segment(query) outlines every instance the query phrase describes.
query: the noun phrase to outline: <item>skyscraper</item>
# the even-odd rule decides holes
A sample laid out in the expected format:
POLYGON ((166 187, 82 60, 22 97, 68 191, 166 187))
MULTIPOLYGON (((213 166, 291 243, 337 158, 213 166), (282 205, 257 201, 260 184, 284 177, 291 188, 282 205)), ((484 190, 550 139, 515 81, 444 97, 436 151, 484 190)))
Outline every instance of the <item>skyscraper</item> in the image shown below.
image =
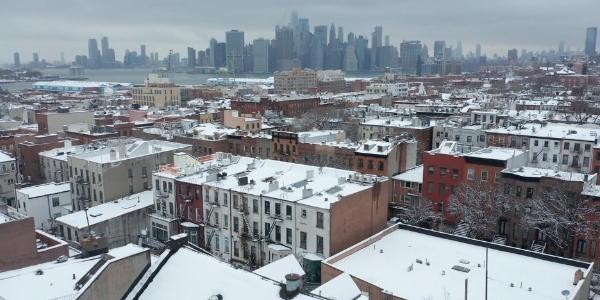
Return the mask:
POLYGON ((336 38, 335 25, 333 24, 331 24, 329 32, 329 46, 332 47, 336 46, 337 42, 336 38))
POLYGON ((321 26, 315 26, 314 31, 314 38, 320 42, 321 46, 325 46, 327 43, 327 30, 328 30, 327 26, 323 25, 319 25, 321 26))
POLYGON ((21 63, 20 62, 20 56, 18 52, 16 52, 13 54, 14 62, 14 66, 16 67, 20 67, 21 63))
POLYGON ((368 60, 368 39, 367 39, 361 35, 355 40, 355 50, 357 59, 358 69, 358 70, 363 71, 365 71, 369 69, 368 60))
POLYGON ((383 42, 382 26, 376 26, 373 33, 372 34, 372 48, 375 49, 383 46, 382 42, 383 42))
POLYGON ((96 39, 89 39, 88 42, 88 59, 87 66, 90 68, 96 68, 100 67, 101 60, 101 56, 100 52, 98 48, 97 41, 96 39))
POLYGON ((38 53, 33 53, 32 58, 33 59, 32 62, 33 66, 35 67, 39 65, 39 58, 38 53))
POLYGON ((476 59, 479 60, 479 59, 482 55, 481 50, 481 44, 476 44, 476 48, 475 53, 476 59))
POLYGON ((282 70, 289 70, 295 67, 300 67, 298 63, 294 61, 294 33, 291 27, 285 26, 281 27, 277 26, 276 28, 275 41, 275 51, 274 55, 276 55, 276 69, 281 71, 282 70))
POLYGON ((101 53, 103 63, 108 61, 107 58, 109 46, 108 38, 106 37, 102 37, 101 40, 101 53))
POLYGON ((559 40, 558 51, 558 55, 561 56, 565 54, 565 44, 563 40, 561 40, 560 42, 559 40))
POLYGON ((140 54, 141 62, 139 62, 143 65, 146 65, 148 61, 148 58, 146 54, 146 45, 141 45, 140 48, 140 54))
POLYGON ((460 41, 457 41, 457 44, 455 56, 456 59, 462 59, 463 57, 462 41, 458 40, 460 41))
POLYGON ((403 73, 412 75, 417 74, 417 66, 421 56, 422 48, 420 41, 403 41, 400 45, 400 60, 403 73))
POLYGON ((597 27, 588 27, 586 31, 585 52, 586 55, 590 56, 594 56, 596 53, 596 47, 597 31, 597 27))
POLYGON ((196 55, 197 54, 195 49, 191 47, 187 47, 187 66, 192 68, 196 66, 197 62, 196 55))
POLYGON ((388 35, 386 35, 384 41, 385 39, 384 45, 386 46, 390 46, 390 36, 388 35))
POLYGON ((269 41, 262 38, 260 38, 253 41, 253 73, 269 73, 269 41))
POLYGON ((243 51, 244 47, 244 31, 232 30, 227 32, 226 33, 226 62, 228 70, 232 72, 238 73, 243 72, 244 67, 244 63, 243 59, 244 55, 243 51))
POLYGON ((445 60, 446 58, 446 45, 445 41, 435 41, 434 44, 434 58, 437 60, 445 60))
POLYGON ((344 31, 342 26, 338 27, 338 35, 337 33, 338 42, 339 44, 343 44, 344 42, 344 31))

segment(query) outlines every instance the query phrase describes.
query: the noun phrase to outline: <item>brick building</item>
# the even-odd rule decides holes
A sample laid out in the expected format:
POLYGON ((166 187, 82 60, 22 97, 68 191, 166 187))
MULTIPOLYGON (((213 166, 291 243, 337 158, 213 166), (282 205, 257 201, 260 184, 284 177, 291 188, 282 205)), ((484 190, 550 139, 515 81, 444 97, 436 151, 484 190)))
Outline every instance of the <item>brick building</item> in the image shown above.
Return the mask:
MULTIPOLYGON (((19 167, 19 171, 22 178, 23 182, 36 185, 46 182, 44 175, 40 172, 42 171, 39 153, 45 151, 61 147, 65 144, 65 140, 61 139, 55 134, 48 135, 44 135, 36 136, 33 141, 28 141, 18 144, 19 160, 18 159, 19 167)), ((72 145, 80 145, 80 140, 70 139, 72 145)))

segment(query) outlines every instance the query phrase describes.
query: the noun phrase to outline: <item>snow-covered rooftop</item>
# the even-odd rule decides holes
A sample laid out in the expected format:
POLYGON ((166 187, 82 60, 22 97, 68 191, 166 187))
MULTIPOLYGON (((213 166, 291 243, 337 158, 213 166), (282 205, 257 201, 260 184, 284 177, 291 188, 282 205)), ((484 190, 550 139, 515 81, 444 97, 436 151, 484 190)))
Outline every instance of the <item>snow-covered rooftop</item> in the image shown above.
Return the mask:
MULTIPOLYGON (((214 296, 221 295, 223 299, 262 299, 266 300, 281 299, 279 292, 281 288, 278 283, 251 272, 233 268, 232 266, 213 257, 193 250, 183 246, 169 258, 139 297, 140 300, 163 299, 210 299, 214 296)), ((293 299, 303 300, 315 298, 306 294, 299 294, 293 299)))
POLYGON ((292 273, 294 273, 304 277, 305 273, 300 264, 293 254, 289 255, 268 264, 254 271, 255 273, 279 282, 285 283, 285 275, 292 273))
MULTIPOLYGON (((177 150, 181 151, 191 147, 190 145, 157 140, 153 140, 129 139, 125 145, 125 155, 123 156, 119 155, 118 147, 117 145, 111 146, 112 145, 100 142, 94 149, 94 144, 90 144, 76 147, 81 147, 85 151, 76 151, 68 156, 98 163, 105 163, 121 161, 170 151, 177 150), (115 158, 111 158, 111 151, 115 151, 115 158)), ((114 143, 118 143, 117 140, 113 140, 114 143)))
POLYGON ((573 286, 574 273, 578 270, 583 271, 585 277, 591 270, 591 264, 565 259, 543 255, 529 255, 529 251, 472 240, 426 230, 411 230, 402 227, 389 229, 379 234, 371 244, 352 253, 352 248, 340 253, 324 262, 356 278, 375 285, 394 296, 405 299, 464 299, 465 279, 468 279, 468 299, 485 299, 486 264, 488 272, 488 300, 499 300, 526 299, 531 300, 566 299, 561 293, 566 289, 572 296, 576 293, 582 283, 573 286), (488 250, 488 258, 486 263, 486 249, 488 250))
POLYGON ((349 275, 347 273, 343 273, 322 285, 313 291, 313 293, 326 297, 337 300, 369 300, 368 296, 362 294, 360 290, 349 275))
POLYGON ((0 151, 0 163, 8 162, 11 161, 15 161, 15 158, 11 157, 11 156, 4 152, 0 151))
POLYGON ((50 183, 44 184, 17 189, 16 192, 27 195, 29 199, 34 198, 61 193, 66 193, 70 192, 70 182, 58 183, 52 182, 50 183))
MULTIPOLYGON (((70 258, 64 263, 51 262, 45 263, 10 271, 0 273, 0 298, 5 299, 17 300, 44 299, 75 299, 85 290, 85 286, 78 291, 75 288, 76 283, 100 260, 101 256, 95 256, 97 257, 77 259, 70 258), (42 271, 42 275, 35 275, 38 270, 42 271)), ((140 253, 148 250, 132 244, 110 250, 108 254, 113 258, 108 262, 140 253)), ((100 269, 96 274, 102 273, 100 269)))
POLYGON ((511 174, 522 177, 535 178, 541 178, 543 177, 559 179, 564 181, 583 182, 588 182, 593 179, 595 181, 596 174, 591 175, 582 173, 575 172, 559 171, 550 169, 530 167, 517 167, 519 168, 507 169, 503 170, 502 173, 507 174, 511 174))
MULTIPOLYGON (((122 198, 108 202, 89 208, 87 212, 90 226, 124 215, 137 210, 144 209, 154 204, 153 196, 155 192, 151 191, 146 191, 135 194, 122 198)), ((55 220, 59 222, 78 229, 87 227, 86 212, 82 210, 67 215, 61 216, 55 220)))
POLYGON ((506 161, 512 158, 516 157, 525 153, 524 151, 518 149, 495 147, 489 147, 481 149, 468 153, 463 156, 478 158, 495 160, 506 161))
POLYGON ((600 133, 600 128, 589 128, 575 125, 555 123, 550 123, 545 126, 538 124, 525 124, 518 128, 501 128, 485 130, 489 133, 496 133, 516 135, 552 139, 576 140, 579 141, 596 142, 600 133))
POLYGON ((391 142, 375 140, 371 140, 364 143, 355 150, 356 153, 374 155, 387 155, 394 149, 395 145, 391 142))
POLYGON ((401 181, 410 182, 415 182, 422 183, 423 181, 423 165, 419 165, 414 167, 394 176, 393 175, 393 179, 401 181))

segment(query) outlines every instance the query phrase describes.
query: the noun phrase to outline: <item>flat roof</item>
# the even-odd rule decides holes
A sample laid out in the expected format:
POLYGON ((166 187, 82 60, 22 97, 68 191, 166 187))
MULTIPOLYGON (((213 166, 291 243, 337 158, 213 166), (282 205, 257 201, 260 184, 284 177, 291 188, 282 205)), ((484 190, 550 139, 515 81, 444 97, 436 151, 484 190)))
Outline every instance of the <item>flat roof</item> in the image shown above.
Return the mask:
POLYGON ((2 151, 0 151, 0 163, 8 162, 11 161, 15 161, 15 158, 14 158, 6 153, 2 151))
POLYGON ((94 149, 94 143, 75 147, 79 147, 85 151, 78 151, 69 155, 69 157, 100 163, 105 163, 121 161, 175 150, 182 150, 191 147, 190 145, 178 143, 156 140, 127 139, 126 141, 121 141, 117 139, 104 142, 99 142, 94 149), (125 143, 125 147, 126 155, 120 157, 117 144, 120 142, 125 143), (113 149, 116 153, 116 158, 112 159, 110 153, 113 149))
POLYGON ((70 182, 58 183, 52 182, 50 183, 44 184, 18 189, 15 191, 18 193, 24 194, 28 196, 28 198, 35 198, 44 196, 49 195, 61 193, 70 193, 70 182))
POLYGON ((517 149, 496 147, 489 147, 481 149, 463 155, 469 157, 481 158, 486 159, 505 161, 523 154, 525 152, 521 150, 517 149))
MULTIPOLYGON (((89 222, 90 226, 124 215, 137 210, 146 208, 154 204, 154 191, 145 191, 140 193, 135 194, 95 206, 88 209, 87 213, 89 217, 89 222)), ((61 216, 55 220, 74 228, 81 229, 87 227, 86 212, 82 210, 67 215, 61 216)))
POLYGON ((586 182, 591 180, 597 175, 593 174, 587 174, 575 172, 560 171, 549 169, 530 167, 518 167, 520 168, 507 169, 503 170, 502 173, 509 174, 513 174, 521 177, 536 178, 540 178, 545 177, 558 179, 566 181, 577 181, 586 182))
POLYGON ((423 229, 416 229, 409 230, 403 227, 392 227, 371 238, 373 242, 367 246, 355 245, 361 248, 352 254, 353 247, 330 258, 324 262, 356 278, 378 286, 388 293, 404 299, 464 299, 465 279, 468 279, 468 299, 485 299, 486 259, 486 249, 488 249, 488 300, 521 299, 535 300, 564 299, 562 293, 565 289, 574 295, 581 285, 573 285, 574 274, 579 269, 587 275, 592 269, 592 264, 552 256, 455 236, 423 229))

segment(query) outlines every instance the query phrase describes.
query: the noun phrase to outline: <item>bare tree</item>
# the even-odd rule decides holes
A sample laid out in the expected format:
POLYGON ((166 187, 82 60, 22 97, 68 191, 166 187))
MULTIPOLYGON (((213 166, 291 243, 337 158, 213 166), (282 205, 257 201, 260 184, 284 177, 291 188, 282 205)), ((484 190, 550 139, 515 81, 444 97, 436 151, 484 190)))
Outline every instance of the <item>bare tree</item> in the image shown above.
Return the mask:
POLYGON ((581 100, 578 100, 571 102, 570 111, 568 117, 573 119, 578 124, 584 124, 589 122, 587 121, 596 121, 598 117, 599 111, 596 107, 591 106, 587 101, 581 100))
POLYGON ((403 212, 400 217, 403 223, 417 226, 430 228, 441 219, 441 214, 433 210, 433 204, 430 199, 422 198, 415 201, 409 205, 402 206, 403 212))
POLYGON ((562 252, 566 256, 571 256, 571 249, 576 236, 588 236, 597 234, 597 228, 600 223, 597 219, 593 217, 593 210, 589 205, 588 200, 580 199, 578 193, 569 192, 565 187, 557 187, 553 189, 547 190, 539 195, 532 198, 522 204, 523 220, 524 225, 537 230, 544 234, 546 241, 552 243, 558 251, 562 252))
POLYGON ((469 229, 469 233, 470 237, 480 239, 487 239, 489 234, 497 224, 499 218, 514 208, 513 198, 503 192, 497 184, 476 180, 478 181, 467 181, 460 185, 455 193, 452 194, 449 199, 448 210, 453 217, 458 221, 464 223, 469 229))

